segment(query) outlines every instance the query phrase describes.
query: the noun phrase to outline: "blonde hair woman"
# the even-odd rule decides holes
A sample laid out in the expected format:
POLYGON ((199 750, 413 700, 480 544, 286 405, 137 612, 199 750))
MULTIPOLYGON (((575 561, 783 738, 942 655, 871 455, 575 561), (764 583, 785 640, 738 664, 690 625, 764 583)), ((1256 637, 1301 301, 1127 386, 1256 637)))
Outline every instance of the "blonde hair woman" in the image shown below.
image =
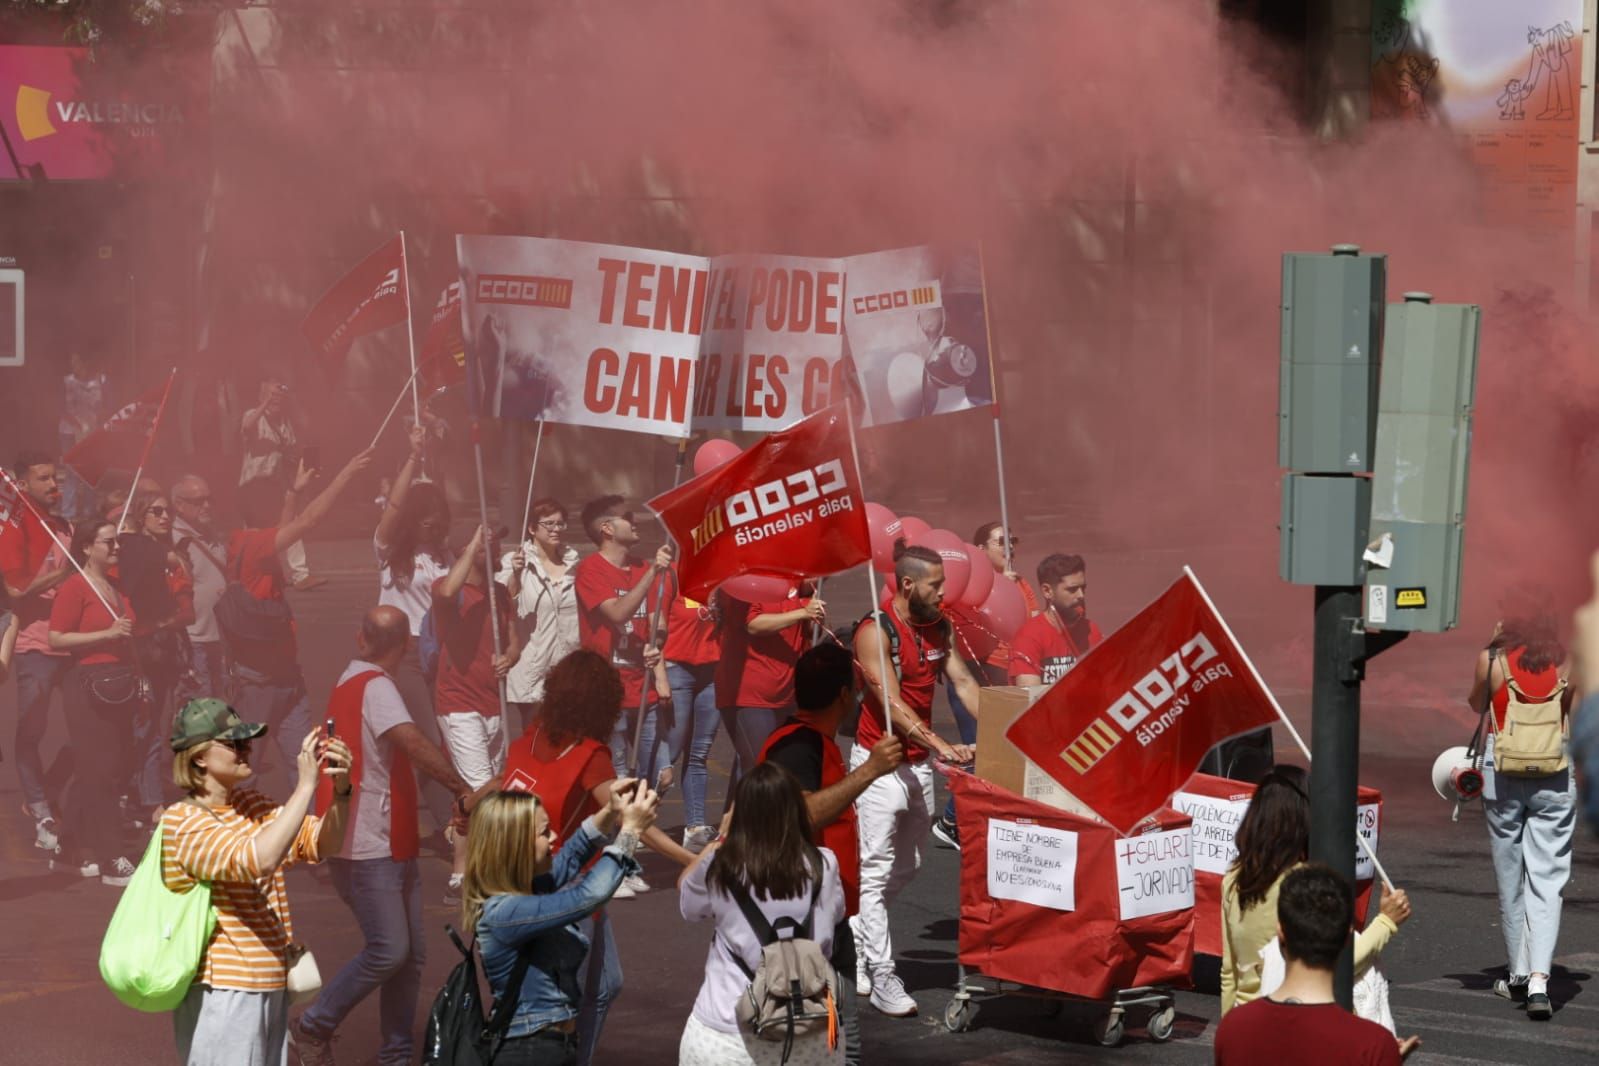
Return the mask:
POLYGON ((526 956, 528 964, 505 1040, 495 1061, 498 1066, 568 1066, 578 1061, 576 1022, 580 1000, 578 975, 588 950, 588 940, 574 925, 608 902, 625 877, 640 869, 632 857, 645 830, 654 824, 660 796, 632 778, 614 782, 610 803, 586 819, 552 856, 553 830, 545 807, 533 793, 503 791, 490 794, 473 809, 463 890, 463 926, 476 934, 486 979, 496 1000, 505 993, 519 956, 526 956))

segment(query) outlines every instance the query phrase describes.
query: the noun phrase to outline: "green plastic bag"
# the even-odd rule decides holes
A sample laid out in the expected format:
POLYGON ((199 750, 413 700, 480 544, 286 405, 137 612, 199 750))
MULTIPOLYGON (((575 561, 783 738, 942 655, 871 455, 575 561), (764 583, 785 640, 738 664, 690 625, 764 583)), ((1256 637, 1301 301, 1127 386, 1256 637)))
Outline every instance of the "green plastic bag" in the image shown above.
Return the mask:
POLYGON ((161 1012, 174 1010, 186 996, 216 926, 209 882, 199 882, 188 893, 174 893, 165 886, 162 871, 162 830, 159 823, 144 854, 123 893, 108 926, 101 948, 99 967, 103 980, 121 1002, 140 1011, 161 1012))

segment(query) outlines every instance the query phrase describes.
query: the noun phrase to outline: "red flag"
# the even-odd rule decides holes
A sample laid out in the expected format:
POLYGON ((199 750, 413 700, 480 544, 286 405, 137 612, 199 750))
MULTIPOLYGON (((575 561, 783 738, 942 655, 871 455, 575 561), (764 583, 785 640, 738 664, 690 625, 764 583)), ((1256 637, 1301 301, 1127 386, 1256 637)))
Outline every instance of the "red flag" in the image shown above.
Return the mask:
POLYGON ((408 316, 406 280, 401 236, 397 236, 372 253, 325 293, 302 323, 302 333, 322 356, 332 358, 343 358, 355 338, 406 321, 408 316))
POLYGON ((132 472, 142 466, 160 419, 171 382, 170 375, 166 382, 149 390, 113 414, 102 427, 80 441, 62 458, 90 486, 97 486, 109 470, 124 469, 132 472))
POLYGON ((455 282, 445 288, 436 304, 418 356, 418 369, 421 385, 430 391, 441 389, 463 382, 466 378, 464 344, 461 331, 461 283, 455 282))
POLYGON ((835 406, 821 411, 784 430, 770 434, 727 464, 649 501, 677 543, 682 594, 701 601, 723 580, 751 572, 795 577, 824 577, 868 560, 872 556, 859 475, 851 450, 845 407, 835 406))
POLYGON ((1005 736, 1025 755, 1068 791, 1124 834, 1160 806, 1191 777, 1210 748, 1231 737, 1278 721, 1276 704, 1191 572, 1185 568, 1183 577, 1089 654, 1010 725, 1005 736))

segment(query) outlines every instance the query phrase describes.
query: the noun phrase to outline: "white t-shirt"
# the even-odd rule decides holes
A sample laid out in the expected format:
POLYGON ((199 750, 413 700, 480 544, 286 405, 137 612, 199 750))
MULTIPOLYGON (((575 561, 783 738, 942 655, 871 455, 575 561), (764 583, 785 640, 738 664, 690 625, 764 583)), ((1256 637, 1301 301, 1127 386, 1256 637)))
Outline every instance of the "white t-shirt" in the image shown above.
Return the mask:
MULTIPOLYGON (((385 736, 393 727, 413 721, 391 677, 385 674, 369 681, 363 693, 361 749, 363 753, 362 770, 357 794, 351 798, 351 818, 339 858, 355 860, 391 857, 390 832, 390 774, 395 752, 393 742, 385 736)), ((351 662, 339 680, 340 685, 359 674, 381 669, 370 663, 357 660, 351 662)))
MULTIPOLYGON (((714 919, 715 931, 706 962, 704 979, 693 1009, 694 1016, 705 1025, 724 1033, 739 1033, 735 1012, 736 1002, 751 985, 730 952, 735 950, 752 972, 760 965, 762 950, 755 933, 733 899, 708 887, 706 875, 710 860, 696 864, 687 879, 679 886, 680 910, 686 921, 714 919)), ((845 903, 836 858, 830 849, 819 848, 824 863, 823 882, 812 918, 812 938, 824 953, 831 953, 834 928, 845 917, 845 903)), ((784 916, 803 921, 810 899, 810 888, 799 898, 771 902, 752 892, 752 899, 769 922, 784 916)))
MULTIPOLYGON (((579 557, 576 549, 568 548, 563 557, 566 572, 559 578, 551 578, 546 571, 540 554, 532 542, 524 542, 521 549, 530 563, 521 576, 520 588, 514 588, 519 629, 525 641, 520 657, 507 676, 507 700, 529 704, 543 699, 545 677, 553 665, 580 646, 578 607, 575 591, 575 567, 579 557)), ((510 589, 510 553, 505 553, 496 580, 510 589)))
POLYGON ((416 553, 413 571, 408 582, 401 580, 386 563, 383 549, 374 536, 373 546, 380 568, 380 582, 379 605, 396 607, 408 616, 412 638, 420 635, 423 618, 432 605, 431 591, 435 581, 448 573, 455 560, 453 551, 446 548, 442 561, 426 550, 419 549, 416 553))
POLYGON ((226 565, 227 546, 224 540, 214 535, 208 538, 184 520, 178 519, 174 524, 174 538, 179 547, 179 553, 186 561, 193 579, 195 622, 186 628, 192 643, 216 643, 222 639, 213 611, 227 584, 226 573, 215 564, 220 562, 226 565))

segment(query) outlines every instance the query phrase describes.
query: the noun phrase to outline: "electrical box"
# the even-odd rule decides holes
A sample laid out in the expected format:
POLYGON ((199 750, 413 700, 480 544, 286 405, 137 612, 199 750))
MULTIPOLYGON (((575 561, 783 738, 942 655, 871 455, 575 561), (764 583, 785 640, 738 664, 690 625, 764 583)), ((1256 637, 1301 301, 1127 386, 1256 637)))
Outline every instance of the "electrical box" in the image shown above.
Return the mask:
POLYGON ((1355 245, 1338 245, 1331 254, 1284 253, 1281 316, 1279 432, 1279 466, 1294 473, 1363 474, 1371 471, 1386 279, 1386 255, 1361 255, 1355 245))
POLYGON ((1404 302, 1388 307, 1372 484, 1369 541, 1366 550, 1365 623, 1373 629, 1442 632, 1458 624, 1470 444, 1481 312, 1477 306, 1433 304, 1426 293, 1406 293, 1404 302))
POLYGON ((26 309, 24 272, 14 266, 15 260, 0 255, 0 367, 22 366, 25 361, 25 313, 26 309))
POLYGON ((1370 513, 1371 479, 1360 477, 1305 475, 1289 473, 1283 478, 1280 573, 1285 582, 1310 585, 1352 586, 1361 584, 1364 568, 1360 551, 1366 543, 1370 513))

